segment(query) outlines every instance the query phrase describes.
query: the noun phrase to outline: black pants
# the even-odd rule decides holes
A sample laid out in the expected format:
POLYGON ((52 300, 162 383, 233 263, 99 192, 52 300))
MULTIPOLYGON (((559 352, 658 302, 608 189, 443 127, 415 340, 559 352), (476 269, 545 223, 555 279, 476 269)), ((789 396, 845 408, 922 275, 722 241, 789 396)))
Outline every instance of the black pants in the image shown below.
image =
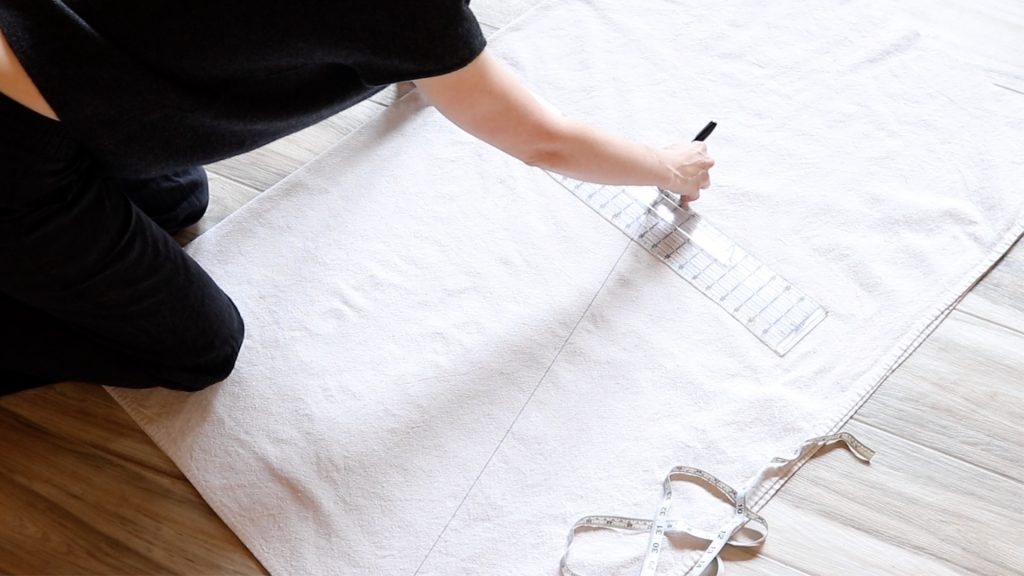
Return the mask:
POLYGON ((80 144, 66 134, 61 124, 39 115, 0 95, 0 395, 66 380, 139 388, 157 386, 195 391, 225 378, 233 368, 243 337, 243 322, 231 300, 167 233, 198 220, 207 206, 207 182, 201 167, 154 178, 125 179, 107 176, 80 144))

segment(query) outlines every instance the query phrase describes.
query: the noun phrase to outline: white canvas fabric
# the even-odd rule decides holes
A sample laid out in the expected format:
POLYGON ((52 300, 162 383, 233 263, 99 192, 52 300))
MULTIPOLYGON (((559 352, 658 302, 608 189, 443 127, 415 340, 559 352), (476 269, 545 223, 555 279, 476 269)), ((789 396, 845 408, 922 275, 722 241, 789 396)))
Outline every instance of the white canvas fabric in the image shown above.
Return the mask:
MULTIPOLYGON (((513 575, 556 574, 570 525, 592 512, 652 518, 661 496, 661 481, 673 465, 697 465, 737 487, 808 438, 835 431, 1024 230, 1024 115, 1019 96, 999 89, 937 50, 906 24, 890 22, 862 2, 810 9, 805 3, 726 0, 700 12, 668 0, 549 0, 501 32, 490 48, 561 111, 652 144, 686 141, 711 118, 720 126, 707 142, 716 161, 712 188, 694 208, 732 239, 828 309, 830 316, 784 358, 773 353, 720 308, 626 238, 548 177, 461 133, 412 93, 328 152, 194 242, 187 249, 232 296, 247 320, 247 338, 236 371, 226 382, 192 395, 161 390, 110 390, 269 570, 276 574, 513 575)), ((647 538, 596 531, 578 535, 569 561, 576 570, 593 574, 637 574, 647 538)), ((680 485, 673 513, 698 526, 714 527, 728 508, 699 490, 680 485)), ((658 573, 681 573, 696 559, 687 542, 673 540, 658 573)), ((753 509, 761 508, 795 466, 751 488, 753 509)))

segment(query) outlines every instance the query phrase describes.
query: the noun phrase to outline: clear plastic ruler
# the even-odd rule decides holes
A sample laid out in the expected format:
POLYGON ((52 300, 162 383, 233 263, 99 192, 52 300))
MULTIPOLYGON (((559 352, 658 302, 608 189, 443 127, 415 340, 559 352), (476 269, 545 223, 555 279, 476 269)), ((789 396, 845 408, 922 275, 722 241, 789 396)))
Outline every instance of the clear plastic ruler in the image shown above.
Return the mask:
POLYGON ((550 176, 627 236, 663 262, 700 292, 718 304, 779 356, 783 356, 827 316, 827 310, 732 241, 695 212, 683 207, 656 187, 628 187, 591 184, 549 172, 550 176))

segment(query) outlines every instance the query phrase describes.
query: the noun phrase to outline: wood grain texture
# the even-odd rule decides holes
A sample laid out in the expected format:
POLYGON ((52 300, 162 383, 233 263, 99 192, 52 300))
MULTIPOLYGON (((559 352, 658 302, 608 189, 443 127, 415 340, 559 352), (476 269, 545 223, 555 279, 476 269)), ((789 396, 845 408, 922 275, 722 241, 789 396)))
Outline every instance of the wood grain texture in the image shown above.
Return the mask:
POLYGON ((957 308, 962 311, 981 318, 985 318, 1017 331, 1024 333, 1024 262, 1024 241, 1019 241, 1003 259, 967 296, 957 308))
POLYGON ((391 105, 397 100, 414 89, 415 85, 411 82, 400 82, 387 87, 382 91, 373 96, 371 100, 380 105, 386 107, 391 105))
POLYGON ((762 551, 766 556, 815 575, 858 574, 903 576, 907 574, 1018 574, 1024 572, 1024 548, 1018 544, 1024 519, 1021 484, 853 420, 846 428, 879 452, 870 465, 861 464, 842 448, 833 449, 807 464, 762 511, 773 530, 762 551))
POLYGON ((145 435, 102 388, 82 384, 67 383, 0 398, 0 441, 4 456, 0 462, 0 567, 1 573, 22 574, 146 573, 216 574, 261 573, 262 568, 230 530, 213 513, 175 466, 145 435))
POLYGON ((1024 420, 1024 386, 1020 385, 1024 371, 1024 334, 997 325, 991 322, 955 311, 936 331, 885 383, 854 418, 859 421, 901 436, 913 442, 1020 482, 1024 482, 1024 446, 1021 439, 1021 424, 1024 420))
POLYGON ((263 192, 262 191, 240 183, 221 175, 214 171, 208 170, 208 175, 211 201, 208 209, 199 222, 179 232, 175 237, 183 245, 188 243, 220 222, 263 192))
POLYGON ((247 153, 210 165, 209 171, 232 179, 249 187, 262 191, 266 190, 320 154, 383 110, 382 106, 372 101, 365 101, 320 123, 247 153))
MULTIPOLYGON (((1021 474, 1024 448, 1016 436, 1024 419, 1024 392, 1018 384, 1024 380, 1024 335, 991 322, 955 311, 931 336, 881 387, 846 427, 879 452, 871 466, 863 466, 842 450, 832 450, 807 464, 762 511, 772 526, 768 541, 760 552, 766 557, 809 574, 893 574, 1024 574, 1024 554, 1016 543, 1024 531, 1024 507, 1018 495, 1024 493, 1021 474)), ((1024 271, 1016 274, 1017 282, 1024 281, 1024 271)))
POLYGON ((730 576, 812 576, 791 566, 772 559, 756 550, 744 549, 728 549, 721 555, 726 564, 726 572, 730 576))

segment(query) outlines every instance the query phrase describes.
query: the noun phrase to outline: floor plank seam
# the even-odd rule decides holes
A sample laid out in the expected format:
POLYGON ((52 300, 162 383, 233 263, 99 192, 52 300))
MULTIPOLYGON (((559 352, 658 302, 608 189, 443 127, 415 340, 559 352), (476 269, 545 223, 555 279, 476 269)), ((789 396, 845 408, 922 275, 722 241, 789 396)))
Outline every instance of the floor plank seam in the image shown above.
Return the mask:
MULTIPOLYGON (((276 186, 285 179, 289 178, 322 156, 328 151, 360 130, 367 124, 375 119, 386 111, 391 105, 375 101, 371 98, 366 100, 370 102, 378 108, 345 133, 325 147, 319 150, 310 158, 302 163, 293 170, 283 177, 275 182, 261 193, 265 192, 276 186)), ((326 122, 330 120, 329 118, 320 122, 326 122)), ((252 201, 251 198, 246 204, 252 201)))
MULTIPOLYGON (((972 575, 977 576, 988 576, 985 574, 977 572, 970 567, 961 564, 958 558, 946 558, 938 556, 915 541, 911 535, 903 540, 899 538, 900 534, 887 533, 883 530, 878 530, 879 526, 875 525, 857 525, 848 517, 835 513, 835 509, 825 510, 816 510, 812 508, 805 508, 805 510, 817 516, 841 525, 845 528, 867 536, 892 547, 912 552, 918 556, 930 559, 936 563, 956 569, 956 572, 964 576, 972 575)), ((790 495, 789 504, 800 507, 800 503, 790 495)))
POLYGON ((874 423, 861 419, 858 414, 851 419, 858 423, 890 436, 895 437, 916 447, 945 457, 954 461, 960 463, 1018 485, 1024 486, 1024 479, 1018 479, 982 465, 943 451, 937 448, 926 445, 906 437, 896 432, 887 429, 874 423))
POLYGON ((955 311, 996 326, 1024 337, 1024 331, 1015 327, 1004 324, 998 321, 978 314, 970 311, 961 309, 958 306, 955 311))
MULTIPOLYGON (((68 509, 65 505, 22 481, 15 476, 7 474, 6 478, 18 487, 32 494, 48 505, 65 512, 62 516, 65 522, 71 523, 82 533, 87 533, 96 535, 103 540, 103 545, 110 551, 127 552, 136 553, 131 545, 119 539, 116 534, 111 534, 104 530, 104 526, 91 522, 68 509)), ((147 560, 166 569, 163 563, 153 558, 139 555, 147 560)), ((93 543, 95 538, 85 538, 93 543)))
MULTIPOLYGON (((170 474, 166 471, 138 460, 129 457, 118 452, 102 451, 103 455, 141 474, 149 475, 187 485, 190 489, 194 489, 190 481, 182 476, 170 474)), ((163 451, 156 447, 154 448, 163 454, 163 451)), ((124 408, 119 406, 122 410, 124 408)))
MULTIPOLYGON (((769 562, 783 567, 800 575, 807 576, 822 576, 818 573, 809 572, 776 558, 770 553, 766 553, 762 551, 758 551, 756 555, 750 559, 759 558, 769 562)), ((726 565, 732 563, 738 566, 742 566, 744 560, 735 560, 731 562, 726 559, 726 565)))
MULTIPOLYGON (((11 410, 0 404, 0 416, 2 419, 30 429, 38 433, 40 438, 51 438, 59 440, 60 436, 54 433, 50 430, 37 422, 26 417, 18 412, 11 410)), ((77 454, 85 454, 78 450, 72 450, 77 454)))
MULTIPOLYGON (((386 110, 391 107, 392 104, 394 104, 394 100, 387 102, 383 102, 377 99, 377 95, 381 93, 379 92, 370 97, 367 101, 371 104, 379 106, 382 111, 373 113, 375 116, 386 110)), ((323 122, 327 122, 327 120, 323 120, 323 122)))
MULTIPOLYGON (((332 142, 322 150, 318 152, 310 159, 302 163, 293 170, 275 181, 265 188, 261 190, 257 187, 242 181, 236 177, 215 168, 211 165, 204 167, 207 171, 231 182, 259 195, 269 190, 288 177, 301 170, 311 162, 320 156, 327 150, 333 147, 346 138, 352 133, 358 130, 389 108, 391 104, 386 104, 376 101, 371 98, 365 101, 370 103, 377 109, 350 131, 332 142)), ((255 196, 242 205, 239 209, 252 201, 255 196)), ((321 121, 321 123, 329 122, 330 118, 321 121)))
MULTIPOLYGON (((219 178, 231 181, 232 183, 242 187, 258 195, 266 191, 267 190, 261 190, 249 184, 243 182, 234 177, 222 172, 210 165, 204 167, 206 171, 217 176, 219 178)), ((251 201, 251 199, 241 206, 243 207, 251 201)))

